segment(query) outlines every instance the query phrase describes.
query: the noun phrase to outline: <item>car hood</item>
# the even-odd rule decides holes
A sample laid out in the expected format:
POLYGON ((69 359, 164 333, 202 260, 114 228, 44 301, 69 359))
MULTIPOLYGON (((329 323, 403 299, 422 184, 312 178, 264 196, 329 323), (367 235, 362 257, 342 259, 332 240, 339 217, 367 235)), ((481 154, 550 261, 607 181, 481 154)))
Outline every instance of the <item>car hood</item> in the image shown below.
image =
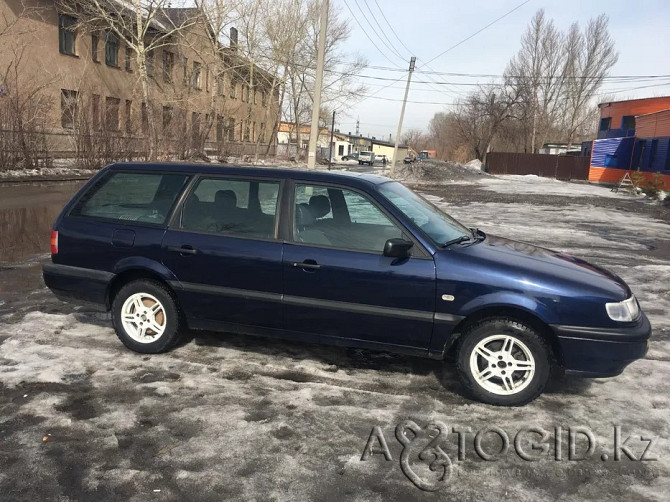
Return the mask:
POLYGON ((500 279, 502 269, 506 269, 504 275, 509 277, 509 281, 523 283, 526 289, 540 288, 545 289, 578 289, 581 293, 590 292, 598 296, 605 296, 617 301, 627 298, 631 295, 630 289, 620 277, 605 269, 572 255, 500 237, 487 235, 486 239, 478 243, 462 246, 451 246, 454 254, 465 259, 478 268, 495 269, 495 275, 500 279))

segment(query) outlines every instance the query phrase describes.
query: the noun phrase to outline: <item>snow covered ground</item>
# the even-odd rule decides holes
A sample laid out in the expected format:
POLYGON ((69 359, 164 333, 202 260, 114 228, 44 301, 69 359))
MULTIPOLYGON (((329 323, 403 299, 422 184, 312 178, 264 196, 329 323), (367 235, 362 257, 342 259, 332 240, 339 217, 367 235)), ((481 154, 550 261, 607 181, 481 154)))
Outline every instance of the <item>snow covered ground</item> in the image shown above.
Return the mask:
MULTIPOLYGON (((564 378, 554 382, 543 396, 523 408, 505 409, 481 405, 462 396, 452 365, 409 357, 238 336, 204 334, 164 355, 143 356, 127 351, 114 336, 108 315, 57 302, 41 284, 0 317, 0 491, 2 500, 185 500, 496 500, 666 500, 670 489, 670 258, 670 224, 656 216, 644 203, 599 187, 529 179, 498 179, 486 176, 472 184, 441 187, 426 193, 434 202, 465 223, 491 233, 577 254, 615 271, 630 284, 655 327, 649 353, 616 378, 591 380, 564 378), (425 447, 427 425, 438 420, 451 431, 442 444, 452 464, 451 475, 440 481, 441 467, 431 472, 410 443, 408 465, 437 491, 421 492, 402 471, 403 445, 396 439, 395 426, 409 418, 423 430, 416 442, 425 447), (515 452, 514 437, 527 426, 545 430, 547 452, 519 443, 535 460, 524 460, 515 452), (569 460, 569 430, 576 439, 575 457, 585 456, 587 436, 575 432, 580 427, 594 435, 594 452, 584 460, 569 460), (387 442, 389 461, 376 441, 370 457, 363 452, 375 425, 387 442), (614 448, 617 425, 634 461, 614 448), (511 440, 506 454, 494 455, 504 445, 492 428, 497 427, 511 440), (494 458, 485 462, 477 452, 474 437, 480 431, 482 449, 494 458), (469 429, 461 449, 456 432, 469 429), (555 442, 562 457, 556 461, 555 442)), ((17 270, 0 271, 0 283, 17 270)), ((27 267, 20 274, 38 274, 36 267, 27 267)))

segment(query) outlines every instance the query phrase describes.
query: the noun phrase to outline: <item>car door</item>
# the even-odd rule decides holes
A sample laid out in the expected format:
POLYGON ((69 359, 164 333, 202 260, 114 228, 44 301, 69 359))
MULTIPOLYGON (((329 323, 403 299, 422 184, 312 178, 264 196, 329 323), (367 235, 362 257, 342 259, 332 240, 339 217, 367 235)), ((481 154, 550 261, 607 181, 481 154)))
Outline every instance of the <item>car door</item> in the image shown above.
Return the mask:
POLYGON ((214 328, 226 323, 274 328, 282 328, 281 286, 282 276, 282 242, 277 239, 277 223, 280 182, 276 180, 223 177, 200 177, 194 184, 164 237, 161 250, 163 262, 179 279, 175 289, 193 328, 214 328))
POLYGON ((409 236, 368 194, 343 186, 296 182, 293 191, 290 239, 284 247, 284 317, 286 330, 342 339, 357 340, 363 346, 393 345, 398 349, 427 349, 430 341, 435 303, 435 266, 432 257, 415 243, 414 256, 408 259, 396 259, 383 256, 382 251, 387 239, 409 236))

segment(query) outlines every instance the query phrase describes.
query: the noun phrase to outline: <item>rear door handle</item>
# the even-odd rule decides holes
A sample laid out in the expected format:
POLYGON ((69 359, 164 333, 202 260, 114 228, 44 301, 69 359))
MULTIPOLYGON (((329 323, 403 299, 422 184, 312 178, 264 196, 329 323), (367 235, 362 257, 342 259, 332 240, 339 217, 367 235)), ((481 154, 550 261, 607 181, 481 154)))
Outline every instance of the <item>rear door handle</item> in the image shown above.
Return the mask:
POLYGON ((175 247, 177 246, 169 246, 167 247, 168 251, 175 252, 182 254, 188 254, 193 255, 197 253, 197 250, 189 246, 175 247))
POLYGON ((303 262, 294 262, 291 264, 293 267, 313 270, 322 268, 321 267, 321 265, 317 264, 314 260, 306 260, 303 262))

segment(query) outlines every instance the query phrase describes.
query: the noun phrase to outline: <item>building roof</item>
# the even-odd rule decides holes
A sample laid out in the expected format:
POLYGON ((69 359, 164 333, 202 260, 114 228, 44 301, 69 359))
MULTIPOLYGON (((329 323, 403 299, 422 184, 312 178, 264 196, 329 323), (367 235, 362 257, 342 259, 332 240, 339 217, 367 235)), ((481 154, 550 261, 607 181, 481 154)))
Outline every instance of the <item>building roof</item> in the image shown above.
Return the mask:
POLYGON ((640 98, 624 100, 603 102, 598 104, 598 108, 605 105, 608 105, 620 103, 634 102, 641 101, 657 101, 655 100, 661 101, 670 99, 670 96, 662 96, 658 97, 654 97, 640 98))
POLYGON ((662 113, 670 112, 670 108, 665 108, 667 109, 664 109, 648 113, 639 115, 636 115, 636 118, 639 118, 657 114, 662 113))

